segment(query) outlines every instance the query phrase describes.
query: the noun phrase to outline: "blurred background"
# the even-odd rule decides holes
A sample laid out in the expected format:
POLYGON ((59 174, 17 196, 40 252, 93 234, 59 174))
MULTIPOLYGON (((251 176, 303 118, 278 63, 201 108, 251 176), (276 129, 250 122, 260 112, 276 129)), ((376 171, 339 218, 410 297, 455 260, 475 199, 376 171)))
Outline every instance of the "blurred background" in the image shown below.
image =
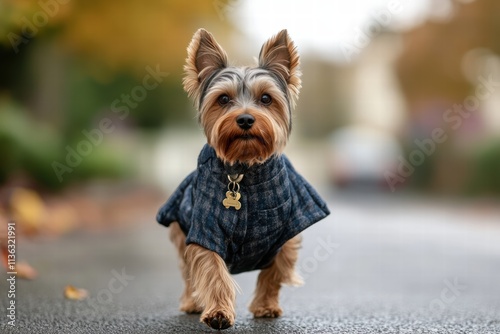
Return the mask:
POLYGON ((137 218, 123 210, 153 212, 159 198, 166 196, 195 165, 196 156, 204 141, 195 113, 181 86, 182 68, 191 36, 201 26, 211 31, 237 64, 252 62, 264 40, 286 27, 298 46, 302 58, 303 88, 296 112, 295 129, 288 151, 300 170, 318 187, 335 192, 360 188, 391 193, 413 192, 426 196, 493 198, 500 195, 500 47, 498 19, 500 4, 492 0, 464 1, 338 1, 327 5, 319 1, 297 2, 292 7, 283 2, 220 0, 209 2, 153 1, 147 4, 139 1, 54 1, 4 0, 0 2, 0 155, 0 191, 4 216, 13 215, 32 228, 46 224, 62 231, 87 225, 106 226, 137 218), (439 132, 439 141, 434 140, 435 131, 439 132))
POLYGON ((153 226, 156 211, 185 176, 196 167, 196 158, 205 140, 196 119, 196 112, 182 89, 182 72, 187 46, 194 32, 201 26, 213 33, 235 64, 251 63, 266 39, 286 27, 301 54, 303 87, 295 113, 294 132, 286 152, 297 168, 328 200, 333 213, 331 222, 335 223, 335 207, 349 202, 355 212, 360 198, 386 198, 387 214, 395 198, 405 198, 424 215, 429 206, 452 210, 465 206, 472 211, 471 223, 487 218, 500 224, 500 38, 500 2, 493 0, 358 0, 326 2, 313 0, 292 2, 255 0, 171 1, 108 0, 104 1, 50 0, 0 0, 0 216, 3 221, 15 220, 21 236, 51 238, 82 233, 99 233, 130 226, 153 226))

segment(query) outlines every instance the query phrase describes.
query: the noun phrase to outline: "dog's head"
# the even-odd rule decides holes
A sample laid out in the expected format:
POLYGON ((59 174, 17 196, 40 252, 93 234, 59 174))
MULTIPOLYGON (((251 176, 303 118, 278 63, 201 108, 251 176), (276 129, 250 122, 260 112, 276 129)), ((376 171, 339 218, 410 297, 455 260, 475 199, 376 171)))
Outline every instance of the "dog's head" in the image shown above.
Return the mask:
POLYGON ((203 127, 209 144, 215 149, 217 156, 230 165, 237 163, 251 165, 264 162, 270 157, 282 152, 287 142, 291 128, 292 119, 291 114, 301 86, 298 53, 286 30, 283 30, 268 40, 261 48, 257 66, 249 67, 237 67, 229 66, 225 52, 210 33, 200 28, 194 35, 188 49, 188 55, 185 66, 184 89, 193 100, 199 112, 199 119, 203 127))

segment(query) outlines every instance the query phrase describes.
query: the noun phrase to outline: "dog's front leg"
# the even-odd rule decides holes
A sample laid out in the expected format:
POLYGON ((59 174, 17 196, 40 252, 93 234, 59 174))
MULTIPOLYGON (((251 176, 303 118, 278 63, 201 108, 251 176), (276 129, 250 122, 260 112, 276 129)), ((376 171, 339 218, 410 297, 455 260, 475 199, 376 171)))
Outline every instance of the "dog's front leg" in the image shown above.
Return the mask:
POLYGON ((196 244, 189 244, 186 248, 185 258, 189 269, 189 277, 194 290, 194 297, 197 304, 204 308, 200 321, 215 329, 224 329, 228 328, 234 324, 235 316, 235 308, 234 308, 236 289, 236 284, 232 278, 223 259, 216 253, 206 249, 196 244))

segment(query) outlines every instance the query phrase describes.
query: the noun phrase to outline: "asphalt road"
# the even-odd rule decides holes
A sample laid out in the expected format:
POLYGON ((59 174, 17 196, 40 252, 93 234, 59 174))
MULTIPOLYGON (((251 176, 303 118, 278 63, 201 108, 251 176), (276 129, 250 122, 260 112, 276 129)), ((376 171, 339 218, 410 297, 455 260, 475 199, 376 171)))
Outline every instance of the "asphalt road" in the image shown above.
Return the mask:
MULTIPOLYGON (((243 292, 238 298, 236 325, 225 332, 233 333, 500 333, 500 215, 489 207, 478 208, 462 204, 443 204, 397 198, 348 196, 329 199, 332 216, 305 232, 299 264, 307 285, 299 288, 284 288, 281 297, 284 316, 275 320, 254 320, 247 309, 257 272, 236 275, 243 292)), ((7 324, 6 309, 7 305, 6 276, 2 274, 1 287, 2 319, 0 323, 0 333, 206 333, 215 332, 197 321, 199 316, 185 315, 176 310, 182 285, 174 249, 168 241, 166 229, 154 223, 153 214, 133 229, 101 235, 74 235, 55 240, 19 240, 18 254, 38 269, 40 277, 33 281, 18 280, 16 288, 16 315, 15 328, 7 324), (63 299, 63 289, 68 283, 89 290, 91 297, 83 302, 63 299)))

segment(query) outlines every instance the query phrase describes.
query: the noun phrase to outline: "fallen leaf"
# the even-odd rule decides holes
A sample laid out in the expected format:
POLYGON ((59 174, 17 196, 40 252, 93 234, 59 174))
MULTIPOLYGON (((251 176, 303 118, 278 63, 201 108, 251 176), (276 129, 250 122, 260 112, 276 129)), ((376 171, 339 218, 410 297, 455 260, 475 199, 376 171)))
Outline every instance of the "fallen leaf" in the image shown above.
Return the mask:
POLYGON ((34 279, 38 276, 38 273, 36 269, 35 269, 30 265, 28 263, 23 261, 24 262, 17 263, 16 266, 17 277, 23 279, 33 280, 34 279))
POLYGON ((46 207, 40 195, 32 190, 20 188, 17 188, 13 190, 10 200, 10 207, 12 212, 13 220, 16 221, 18 227, 23 230, 26 234, 32 235, 38 233, 46 214, 46 207))
POLYGON ((1 243, 0 244, 0 252, 1 262, 4 268, 7 269, 8 265, 8 249, 6 243, 5 245, 1 243))
POLYGON ((67 285, 65 288, 64 293, 65 298, 72 300, 82 300, 88 297, 89 295, 88 291, 84 289, 78 288, 75 287, 71 285, 67 285))
POLYGON ((7 224, 8 220, 5 217, 4 211, 0 208, 0 261, 3 267, 4 266, 7 270, 8 262, 8 246, 7 248, 8 240, 7 224))

